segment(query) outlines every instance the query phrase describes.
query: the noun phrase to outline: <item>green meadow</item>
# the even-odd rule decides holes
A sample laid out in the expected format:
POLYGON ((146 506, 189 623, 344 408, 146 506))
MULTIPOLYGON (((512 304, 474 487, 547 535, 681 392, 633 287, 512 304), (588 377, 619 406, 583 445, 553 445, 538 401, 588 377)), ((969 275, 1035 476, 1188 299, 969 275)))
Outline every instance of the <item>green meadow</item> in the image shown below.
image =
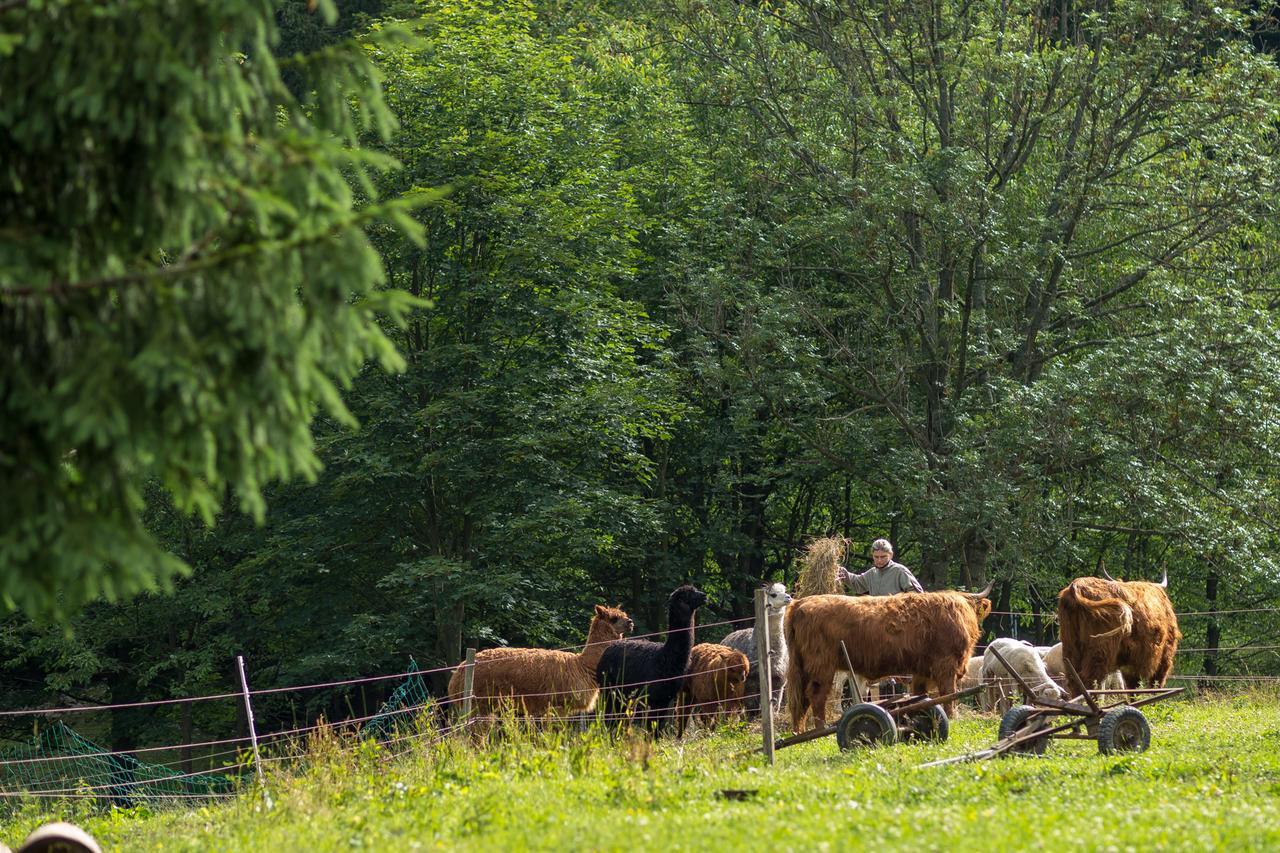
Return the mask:
POLYGON ((1153 729, 1151 749, 1144 754, 1105 757, 1088 741, 1053 741, 1045 758, 1009 758, 922 769, 924 762, 976 750, 995 741, 997 718, 970 714, 954 721, 949 742, 840 752, 833 737, 779 751, 773 768, 754 754, 759 732, 741 725, 659 741, 594 732, 508 732, 481 747, 457 738, 429 738, 398 744, 403 754, 369 743, 351 745, 331 736, 315 739, 297 760, 276 763, 266 777, 270 806, 257 788, 230 801, 191 808, 96 811, 82 803, 26 803, 10 807, 0 839, 13 845, 36 825, 57 817, 78 821, 109 850, 174 851, 497 849, 592 850, 885 849, 1280 849, 1280 697, 1272 690, 1165 703, 1146 709, 1153 729))

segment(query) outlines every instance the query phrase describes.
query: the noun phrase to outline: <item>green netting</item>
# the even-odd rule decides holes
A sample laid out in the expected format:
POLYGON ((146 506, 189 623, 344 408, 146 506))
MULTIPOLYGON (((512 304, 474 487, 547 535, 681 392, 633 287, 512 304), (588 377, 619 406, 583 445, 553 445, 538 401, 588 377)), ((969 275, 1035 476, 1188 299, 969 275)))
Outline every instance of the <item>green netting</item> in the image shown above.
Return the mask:
POLYGON ((428 698, 425 682, 419 673, 416 661, 411 657, 409 663, 408 677, 391 695, 383 704, 376 715, 367 721, 360 730, 360 736, 386 740, 398 726, 408 725, 423 708, 428 698))
POLYGON ((139 802, 160 801, 204 795, 213 796, 233 792, 238 780, 221 772, 188 777, 168 767, 144 763, 129 754, 112 753, 84 738, 61 722, 57 721, 38 733, 31 744, 17 747, 0 754, 0 786, 7 791, 25 791, 35 794, 51 794, 91 792, 114 804, 127 807, 139 802))

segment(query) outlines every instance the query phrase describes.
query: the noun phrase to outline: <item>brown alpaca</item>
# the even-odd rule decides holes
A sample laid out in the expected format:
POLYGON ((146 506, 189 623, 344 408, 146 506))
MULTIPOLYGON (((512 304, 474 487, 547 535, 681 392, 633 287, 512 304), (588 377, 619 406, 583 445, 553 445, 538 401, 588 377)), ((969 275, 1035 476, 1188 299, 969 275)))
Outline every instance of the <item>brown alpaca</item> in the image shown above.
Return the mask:
POLYGON ((687 677, 679 701, 684 707, 681 716, 681 729, 689 716, 702 721, 714 722, 741 715, 747 675, 750 665, 747 655, 721 644, 703 643, 692 647, 687 677))
POLYGON ((790 659, 787 681, 793 726, 798 733, 812 708, 815 728, 825 725, 826 704, 835 672, 848 669, 839 646, 844 641, 854 671, 868 681, 902 673, 913 675, 912 692, 923 693, 928 683, 935 685, 939 695, 950 694, 963 676, 979 634, 979 625, 991 609, 988 588, 979 593, 942 592, 910 593, 884 597, 812 596, 791 603, 784 626, 790 659))
MULTIPOLYGON (((476 656, 473 683, 473 707, 476 714, 489 715, 510 707, 533 716, 551 713, 568 714, 592 711, 600 694, 595 671, 600 658, 607 646, 635 629, 632 621, 622 609, 596 605, 586 645, 580 653, 527 648, 498 648, 481 651, 476 656)), ((451 707, 460 710, 463 690, 465 665, 458 665, 450 678, 448 690, 451 707)))

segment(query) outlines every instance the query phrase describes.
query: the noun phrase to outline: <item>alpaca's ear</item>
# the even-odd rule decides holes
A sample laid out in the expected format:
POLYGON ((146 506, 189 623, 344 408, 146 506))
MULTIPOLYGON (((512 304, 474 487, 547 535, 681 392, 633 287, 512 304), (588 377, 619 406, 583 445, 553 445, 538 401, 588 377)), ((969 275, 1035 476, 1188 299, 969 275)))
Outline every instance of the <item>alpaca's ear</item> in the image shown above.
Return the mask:
POLYGON ((599 616, 605 616, 605 608, 603 605, 597 604, 594 609, 595 614, 599 616))

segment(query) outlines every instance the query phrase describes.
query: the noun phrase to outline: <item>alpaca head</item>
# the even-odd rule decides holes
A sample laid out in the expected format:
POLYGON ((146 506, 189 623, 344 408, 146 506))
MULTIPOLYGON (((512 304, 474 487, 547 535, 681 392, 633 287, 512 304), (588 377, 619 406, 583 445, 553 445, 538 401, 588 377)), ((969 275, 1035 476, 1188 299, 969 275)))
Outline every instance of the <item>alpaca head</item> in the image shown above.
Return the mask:
POLYGON ((698 608, 706 604, 708 595, 692 585, 687 584, 681 586, 672 592, 669 598, 669 610, 673 621, 687 622, 698 608))
POLYGON ((598 604, 595 607, 595 618, 593 622, 597 621, 608 627, 616 636, 615 638, 622 638, 634 631, 634 621, 621 609, 598 604))
POLYGON ((787 591, 784 583, 775 583, 767 587, 767 591, 766 595, 768 607, 771 613, 779 612, 785 609, 788 604, 792 601, 792 597, 787 591))
POLYGON ((743 655, 741 659, 732 659, 726 670, 728 699, 741 701, 745 694, 746 682, 749 670, 749 664, 743 655))

